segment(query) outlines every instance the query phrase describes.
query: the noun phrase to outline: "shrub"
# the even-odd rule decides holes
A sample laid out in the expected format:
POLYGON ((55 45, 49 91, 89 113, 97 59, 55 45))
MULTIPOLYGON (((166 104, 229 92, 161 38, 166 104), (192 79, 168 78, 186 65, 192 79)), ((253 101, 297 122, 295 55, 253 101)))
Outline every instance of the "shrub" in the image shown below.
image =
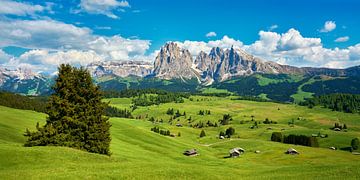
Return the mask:
POLYGON ((230 137, 235 134, 235 129, 231 127, 228 128, 228 130, 227 128, 225 132, 226 136, 230 137))
POLYGON ((352 139, 351 143, 351 147, 355 150, 359 149, 359 145, 360 143, 358 138, 353 138, 355 139, 352 139))

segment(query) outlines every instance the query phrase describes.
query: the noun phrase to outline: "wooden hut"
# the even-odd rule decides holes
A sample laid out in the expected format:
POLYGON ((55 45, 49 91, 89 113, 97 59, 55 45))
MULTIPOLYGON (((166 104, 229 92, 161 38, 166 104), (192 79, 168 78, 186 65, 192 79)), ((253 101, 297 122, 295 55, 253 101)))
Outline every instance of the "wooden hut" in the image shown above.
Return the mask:
POLYGON ((187 156, 194 156, 198 155, 198 153, 196 149, 189 149, 191 150, 186 150, 183 154, 187 156))
POLYGON ((234 148, 229 151, 230 155, 230 157, 237 157, 244 153, 246 151, 242 148, 236 147, 238 148, 234 148))

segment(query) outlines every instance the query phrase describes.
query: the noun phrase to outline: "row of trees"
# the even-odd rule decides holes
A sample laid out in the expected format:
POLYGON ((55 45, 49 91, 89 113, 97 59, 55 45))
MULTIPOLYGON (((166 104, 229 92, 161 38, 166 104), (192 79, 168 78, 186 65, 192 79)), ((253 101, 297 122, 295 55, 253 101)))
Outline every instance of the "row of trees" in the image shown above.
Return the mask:
POLYGON ((158 105, 162 103, 167 103, 172 102, 179 103, 183 103, 184 101, 183 96, 182 98, 181 94, 173 93, 168 93, 170 94, 158 95, 152 95, 142 94, 133 98, 132 101, 132 103, 136 106, 145 106, 158 105))
POLYGON ((148 94, 164 95, 175 94, 178 96, 185 98, 189 98, 190 97, 190 93, 182 92, 171 92, 160 89, 148 88, 150 89, 127 89, 120 91, 104 91, 104 97, 109 98, 128 98, 140 96, 148 94))
POLYGON ((107 106, 105 110, 105 112, 106 116, 115 117, 130 118, 132 119, 133 117, 131 113, 132 112, 126 109, 119 109, 115 107, 109 106, 107 106))
POLYGON ((280 132, 273 132, 271 137, 271 141, 278 142, 283 142, 281 143, 300 145, 314 147, 319 147, 319 145, 316 137, 307 136, 303 135, 296 135, 292 134, 285 136, 287 135, 284 135, 280 132))
MULTIPOLYGON (((165 130, 161 129, 158 127, 154 127, 150 129, 152 130, 150 131, 156 132, 154 133, 158 133, 165 136, 170 136, 171 134, 169 130, 165 130)), ((180 136, 179 133, 178 136, 180 136)))
POLYGON ((300 103, 300 105, 309 106, 307 107, 311 108, 318 105, 331 109, 335 111, 340 111, 348 113, 359 113, 360 111, 360 95, 356 94, 330 94, 326 95, 323 95, 308 99, 304 102, 300 103))
POLYGON ((211 113, 211 111, 209 110, 200 110, 198 113, 198 115, 210 115, 211 113))

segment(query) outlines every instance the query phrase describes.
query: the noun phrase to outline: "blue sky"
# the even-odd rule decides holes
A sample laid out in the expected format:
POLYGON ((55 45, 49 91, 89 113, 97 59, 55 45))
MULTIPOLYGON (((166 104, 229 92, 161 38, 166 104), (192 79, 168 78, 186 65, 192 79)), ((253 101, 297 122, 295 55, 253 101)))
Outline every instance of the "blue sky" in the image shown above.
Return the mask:
POLYGON ((182 47, 190 50, 194 55, 201 50, 207 51, 213 46, 220 46, 225 48, 234 45, 264 59, 297 66, 312 66, 336 68, 342 68, 360 64, 360 10, 360 1, 354 0, 319 0, 315 1, 307 0, 297 1, 275 0, 255 0, 247 1, 225 0, 183 0, 179 1, 159 0, 129 0, 125 1, 117 0, 54 0, 42 1, 32 0, 28 1, 2 0, 0 4, 0 24, 3 28, 0 37, 0 64, 6 67, 13 67, 22 66, 32 68, 37 71, 52 71, 57 63, 66 62, 83 65, 93 61, 130 60, 143 60, 150 61, 155 58, 157 50, 167 41, 177 41, 182 47))

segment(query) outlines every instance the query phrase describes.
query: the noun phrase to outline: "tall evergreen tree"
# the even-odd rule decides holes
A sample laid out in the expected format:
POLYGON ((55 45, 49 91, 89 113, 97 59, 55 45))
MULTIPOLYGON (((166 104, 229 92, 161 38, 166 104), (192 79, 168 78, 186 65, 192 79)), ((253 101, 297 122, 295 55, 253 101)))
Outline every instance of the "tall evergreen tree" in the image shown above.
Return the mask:
POLYGON ((101 101, 102 97, 99 87, 94 84, 89 73, 85 68, 76 68, 69 65, 62 64, 59 68, 59 73, 54 86, 53 87, 54 92, 49 99, 46 110, 47 117, 46 124, 42 127, 37 126, 37 131, 33 132, 27 130, 25 134, 28 138, 24 146, 44 146, 48 145, 72 147, 90 152, 110 155, 109 147, 111 139, 109 130, 110 128, 109 118, 104 116, 107 105, 101 101))

